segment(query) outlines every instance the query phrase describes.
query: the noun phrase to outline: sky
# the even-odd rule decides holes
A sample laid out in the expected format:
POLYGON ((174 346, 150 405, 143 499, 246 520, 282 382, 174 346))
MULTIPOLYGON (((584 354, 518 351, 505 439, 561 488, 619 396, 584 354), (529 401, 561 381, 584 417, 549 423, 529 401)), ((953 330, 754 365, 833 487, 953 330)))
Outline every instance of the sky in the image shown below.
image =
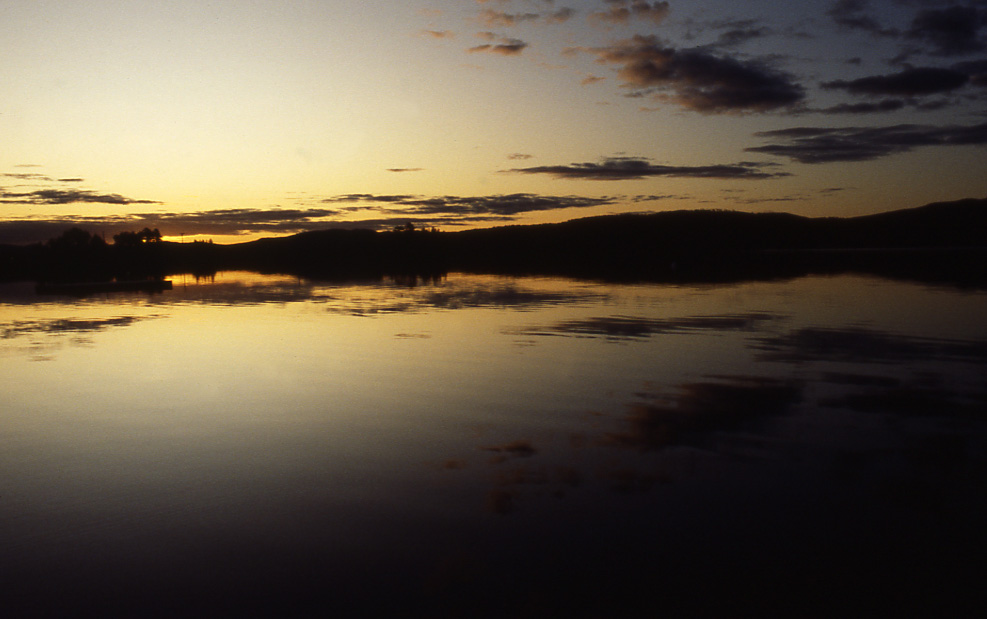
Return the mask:
POLYGON ((0 244, 45 241, 74 224, 104 235, 156 226, 167 239, 236 242, 331 227, 386 229, 406 223, 445 230, 551 222, 605 214, 691 209, 781 211, 814 217, 853 216, 987 194, 987 0, 810 0, 729 2, 717 0, 363 0, 168 0, 0 0, 0 244))

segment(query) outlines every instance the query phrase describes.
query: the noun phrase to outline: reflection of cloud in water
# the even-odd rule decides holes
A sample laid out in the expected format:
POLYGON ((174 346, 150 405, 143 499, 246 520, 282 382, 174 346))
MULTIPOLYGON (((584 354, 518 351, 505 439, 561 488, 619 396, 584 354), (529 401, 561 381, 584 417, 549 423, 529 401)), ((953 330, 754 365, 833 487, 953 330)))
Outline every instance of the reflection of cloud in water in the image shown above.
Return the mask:
POLYGON ((493 478, 494 488, 489 491, 485 498, 485 507, 487 511, 500 515, 508 514, 515 509, 517 501, 527 496, 551 496, 559 499, 565 495, 565 491, 582 485, 584 476, 577 468, 570 466, 548 466, 544 464, 524 464, 505 470, 498 469, 493 478))
POLYGON ((652 401, 629 405, 630 412, 625 419, 627 427, 624 431, 606 433, 604 439, 607 444, 644 450, 654 450, 681 444, 695 445, 705 443, 711 434, 724 431, 736 431, 753 421, 761 418, 786 414, 802 399, 802 385, 793 382, 757 377, 735 377, 726 382, 702 382, 679 385, 677 395, 671 396, 660 394, 648 396, 652 401))
POLYGON ((987 391, 971 393, 959 393, 944 386, 938 378, 933 376, 919 377, 905 385, 868 385, 867 389, 819 399, 822 406, 846 409, 864 413, 880 413, 903 417, 974 417, 987 418, 987 391))
POLYGON ((431 310, 453 310, 477 308, 494 308, 526 311, 567 304, 606 299, 604 294, 576 290, 563 292, 540 290, 522 287, 513 282, 485 282, 476 283, 468 281, 447 282, 434 286, 423 286, 408 288, 383 288, 377 291, 382 294, 351 296, 341 295, 329 305, 329 311, 362 316, 382 314, 420 312, 431 310))
POLYGON ((530 457, 536 454, 537 451, 528 440, 519 440, 500 445, 488 446, 481 447, 482 450, 494 452, 499 454, 492 459, 492 462, 497 463, 503 462, 510 458, 519 458, 530 457))
POLYGON ((103 319, 58 319, 27 321, 13 321, 0 325, 0 339, 6 339, 37 334, 76 334, 90 332, 95 332, 117 327, 124 327, 148 319, 160 317, 153 315, 151 316, 125 316, 103 319))
MULTIPOLYGON (((488 463, 490 488, 485 497, 485 510, 500 515, 514 513, 525 501, 539 497, 563 497, 570 491, 595 485, 623 495, 656 492, 661 485, 685 482, 716 483, 720 478, 755 484, 761 476, 821 472, 826 492, 840 492, 843 485, 871 494, 874 501, 888 505, 923 505, 931 510, 947 491, 935 488, 959 486, 977 468, 987 464, 987 445, 983 444, 987 420, 987 390, 971 394, 952 392, 939 383, 932 372, 914 376, 908 381, 882 376, 828 372, 820 374, 820 382, 851 390, 835 396, 828 390, 807 389, 808 379, 791 380, 752 376, 709 376, 701 381, 684 383, 663 391, 638 393, 619 418, 597 417, 590 432, 573 434, 564 451, 535 449, 529 440, 520 439, 480 448, 498 455, 488 463), (884 413, 868 424, 860 414, 884 413), (600 424, 598 419, 612 419, 612 424, 600 424)), ((457 459, 455 468, 465 468, 465 462, 457 459)))
POLYGON ((142 321, 162 317, 159 315, 149 315, 145 316, 123 316, 101 319, 83 319, 67 318, 12 321, 0 324, 0 340, 28 340, 28 347, 33 361, 48 361, 55 358, 51 355, 66 342, 76 345, 86 345, 91 341, 84 336, 110 329, 126 327, 142 321))
POLYGON ((885 363, 934 360, 979 363, 987 362, 987 342, 913 337, 877 330, 860 327, 838 329, 810 327, 796 330, 784 335, 759 338, 752 347, 761 352, 760 357, 765 360, 791 362, 830 361, 885 363))
POLYGON ((896 387, 902 383, 899 378, 874 375, 857 374, 834 372, 823 372, 821 375, 821 381, 838 385, 848 385, 874 387, 896 387))
POLYGON ((515 335, 543 336, 604 337, 611 340, 632 339, 641 339, 655 335, 692 333, 700 331, 744 331, 756 329, 761 323, 778 319, 779 315, 763 312, 756 312, 744 314, 688 317, 661 319, 626 316, 613 316, 563 321, 552 325, 530 327, 510 332, 515 335))
MULTIPOLYGON (((768 438, 752 436, 758 420, 789 414, 801 400, 803 391, 801 383, 759 377, 725 376, 678 386, 673 394, 637 394, 648 401, 626 404, 627 415, 618 420, 622 427, 611 430, 603 428, 596 431, 597 436, 570 442, 568 454, 561 463, 552 455, 545 456, 529 440, 521 439, 479 448, 497 454, 490 460, 492 489, 486 495, 484 508, 492 513, 503 515, 513 512, 526 497, 538 496, 564 497, 567 491, 581 487, 591 479, 609 490, 624 494, 641 493, 674 480, 667 468, 672 461, 683 458, 682 446, 699 447, 708 455, 736 456, 743 453, 734 443, 757 443, 760 450, 770 450, 774 444, 768 438), (666 454, 665 458, 644 457, 647 452, 666 454), (622 452, 630 457, 611 457, 622 452), (512 462, 513 466, 502 468, 504 462, 512 462), (576 451, 582 452, 583 457, 574 457, 576 451)), ((457 468, 465 468, 463 461, 456 459, 457 468)))

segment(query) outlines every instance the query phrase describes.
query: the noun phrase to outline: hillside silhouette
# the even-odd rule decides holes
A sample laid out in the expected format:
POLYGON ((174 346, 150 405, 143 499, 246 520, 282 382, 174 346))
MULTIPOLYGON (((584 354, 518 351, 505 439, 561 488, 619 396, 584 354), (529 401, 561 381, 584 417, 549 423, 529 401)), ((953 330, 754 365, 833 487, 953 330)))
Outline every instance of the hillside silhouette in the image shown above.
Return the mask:
POLYGON ((0 275, 1 279, 92 280, 163 277, 180 272, 203 274, 232 269, 277 272, 329 279, 374 278, 386 275, 433 277, 451 271, 560 275, 620 280, 680 281, 726 281, 794 276, 799 274, 857 272, 979 286, 987 281, 987 199, 966 199, 858 217, 811 218, 787 213, 752 213, 724 210, 694 210, 588 217, 555 224, 519 225, 450 232, 403 227, 383 232, 364 230, 324 230, 230 245, 164 242, 156 230, 124 234, 112 244, 76 228, 45 244, 0 247, 0 275))

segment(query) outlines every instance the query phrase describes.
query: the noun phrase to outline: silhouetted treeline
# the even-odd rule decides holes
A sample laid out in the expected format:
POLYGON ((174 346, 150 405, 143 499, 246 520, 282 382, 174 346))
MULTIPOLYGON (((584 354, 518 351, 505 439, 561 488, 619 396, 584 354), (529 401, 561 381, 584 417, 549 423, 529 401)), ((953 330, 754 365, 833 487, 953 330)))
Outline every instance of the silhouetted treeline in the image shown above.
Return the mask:
POLYGON ((517 274, 551 274, 622 280, 681 281, 728 281, 819 273, 859 272, 978 286, 987 282, 987 199, 970 199, 853 218, 810 218, 789 214, 704 210, 590 217, 562 223, 447 232, 403 227, 381 233, 367 230, 325 230, 231 245, 162 242, 156 230, 119 234, 112 245, 82 230, 72 230, 45 244, 26 247, 0 246, 2 278, 89 279, 156 277, 183 272, 206 274, 221 270, 242 269, 328 278, 433 275, 455 270, 517 274))

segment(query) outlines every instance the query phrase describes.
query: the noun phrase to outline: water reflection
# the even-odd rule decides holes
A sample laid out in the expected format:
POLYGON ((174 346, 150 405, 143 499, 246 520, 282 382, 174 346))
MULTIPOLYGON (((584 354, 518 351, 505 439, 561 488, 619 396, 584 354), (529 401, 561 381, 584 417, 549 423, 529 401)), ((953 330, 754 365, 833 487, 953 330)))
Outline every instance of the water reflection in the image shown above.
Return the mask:
POLYGON ((793 382, 760 377, 728 377, 724 380, 692 383, 679 385, 675 394, 642 394, 644 401, 630 405, 625 421, 626 430, 606 433, 604 444, 645 450, 661 449, 675 445, 703 446, 708 442, 710 434, 735 432, 745 429, 754 429, 752 424, 761 418, 786 414, 801 400, 802 386, 793 382))
POLYGON ((935 359, 979 363, 987 361, 987 341, 962 341, 908 336, 862 327, 838 328, 824 328, 806 327, 781 336, 763 337, 756 346, 762 353, 764 359, 791 362, 800 362, 825 360, 864 363, 898 363, 910 361, 935 359))
POLYGON ((987 569, 987 496, 987 338, 982 319, 987 297, 870 279, 822 278, 728 286, 616 286, 569 280, 452 275, 445 279, 326 282, 271 275, 219 273, 215 278, 183 281, 164 294, 33 300, 28 291, 0 292, 0 574, 6 589, 3 606, 50 617, 87 611, 104 616, 309 616, 313 615, 462 616, 584 615, 608 616, 840 615, 955 610, 977 601, 987 569), (25 364, 45 346, 47 364, 25 364))
POLYGON ((518 329, 510 332, 517 335, 542 336, 604 337, 611 340, 635 339, 664 334, 684 334, 702 331, 745 331, 756 330, 766 321, 780 320, 782 316, 761 312, 756 312, 743 315, 693 316, 674 318, 648 318, 628 316, 610 316, 564 321, 551 325, 518 329))

